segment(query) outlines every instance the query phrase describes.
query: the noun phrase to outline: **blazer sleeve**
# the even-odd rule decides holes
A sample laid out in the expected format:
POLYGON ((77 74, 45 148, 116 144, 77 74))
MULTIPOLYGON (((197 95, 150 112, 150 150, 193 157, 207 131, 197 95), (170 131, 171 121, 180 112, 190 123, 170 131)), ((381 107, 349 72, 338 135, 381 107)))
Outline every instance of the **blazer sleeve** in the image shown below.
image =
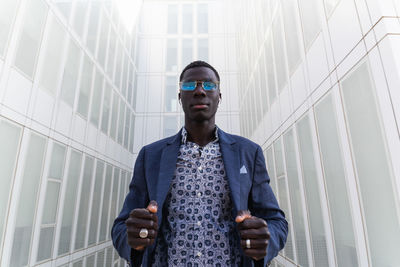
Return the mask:
POLYGON ((255 216, 264 219, 267 223, 270 234, 270 238, 267 250, 267 254, 264 260, 255 261, 255 266, 264 266, 270 262, 278 253, 284 247, 288 232, 288 224, 285 218, 284 212, 280 209, 275 196, 269 184, 270 181, 265 164, 265 160, 261 149, 258 145, 255 156, 254 163, 253 183, 249 200, 249 208, 253 216, 255 216))
POLYGON ((129 192, 125 199, 121 212, 115 220, 111 232, 113 244, 120 256, 130 262, 130 266, 140 266, 143 258, 143 252, 132 249, 127 242, 127 230, 125 222, 128 218, 131 211, 136 208, 145 208, 149 202, 147 186, 145 176, 145 148, 142 148, 137 157, 135 164, 133 176, 129 186, 129 192))

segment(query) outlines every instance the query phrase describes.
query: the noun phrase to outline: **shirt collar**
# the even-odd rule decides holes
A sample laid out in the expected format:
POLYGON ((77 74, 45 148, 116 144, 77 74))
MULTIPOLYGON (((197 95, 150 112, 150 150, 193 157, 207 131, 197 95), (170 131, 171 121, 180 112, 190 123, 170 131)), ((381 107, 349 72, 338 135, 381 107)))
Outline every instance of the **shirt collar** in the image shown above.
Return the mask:
MULTIPOLYGON (((187 135, 188 135, 187 131, 185 127, 182 128, 181 138, 181 142, 182 144, 186 144, 187 142, 187 135)), ((215 140, 212 141, 212 143, 215 143, 219 141, 218 130, 218 126, 216 126, 215 129, 215 140)))

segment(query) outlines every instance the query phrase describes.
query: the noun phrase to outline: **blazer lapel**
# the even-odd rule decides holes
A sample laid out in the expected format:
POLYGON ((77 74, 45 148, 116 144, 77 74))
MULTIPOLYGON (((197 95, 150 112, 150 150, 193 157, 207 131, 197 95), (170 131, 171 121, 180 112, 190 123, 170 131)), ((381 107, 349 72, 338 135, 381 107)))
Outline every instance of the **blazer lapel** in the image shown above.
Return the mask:
POLYGON ((218 134, 220 141, 220 145, 224 164, 231 192, 231 195, 234 206, 233 217, 236 217, 238 211, 245 208, 241 201, 240 190, 240 181, 239 177, 240 171, 240 161, 238 147, 235 142, 235 140, 225 133, 222 130, 218 129, 218 134))
POLYGON ((167 144, 165 148, 163 149, 160 161, 160 169, 158 178, 157 183, 156 196, 156 200, 159 206, 158 213, 159 219, 161 219, 162 211, 162 207, 169 189, 171 181, 175 171, 178 154, 181 141, 181 131, 173 137, 167 144))

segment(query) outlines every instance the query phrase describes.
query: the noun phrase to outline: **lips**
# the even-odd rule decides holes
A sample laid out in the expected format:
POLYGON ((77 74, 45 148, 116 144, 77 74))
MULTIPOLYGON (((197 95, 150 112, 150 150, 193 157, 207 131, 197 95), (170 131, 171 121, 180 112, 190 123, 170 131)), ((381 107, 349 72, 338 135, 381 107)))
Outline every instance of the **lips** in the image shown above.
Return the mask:
POLYGON ((208 104, 202 103, 195 103, 197 104, 192 104, 191 107, 195 109, 204 109, 208 108, 208 104))

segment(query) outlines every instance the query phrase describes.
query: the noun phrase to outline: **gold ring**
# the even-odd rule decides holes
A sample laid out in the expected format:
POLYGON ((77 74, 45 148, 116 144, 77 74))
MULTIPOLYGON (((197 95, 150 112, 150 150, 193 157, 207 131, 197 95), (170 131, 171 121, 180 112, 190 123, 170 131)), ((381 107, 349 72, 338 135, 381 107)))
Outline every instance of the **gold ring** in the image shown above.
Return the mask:
POLYGON ((146 228, 142 228, 139 233, 139 237, 143 239, 148 237, 148 230, 146 228))
POLYGON ((246 248, 249 249, 251 248, 250 239, 246 239, 246 248))

